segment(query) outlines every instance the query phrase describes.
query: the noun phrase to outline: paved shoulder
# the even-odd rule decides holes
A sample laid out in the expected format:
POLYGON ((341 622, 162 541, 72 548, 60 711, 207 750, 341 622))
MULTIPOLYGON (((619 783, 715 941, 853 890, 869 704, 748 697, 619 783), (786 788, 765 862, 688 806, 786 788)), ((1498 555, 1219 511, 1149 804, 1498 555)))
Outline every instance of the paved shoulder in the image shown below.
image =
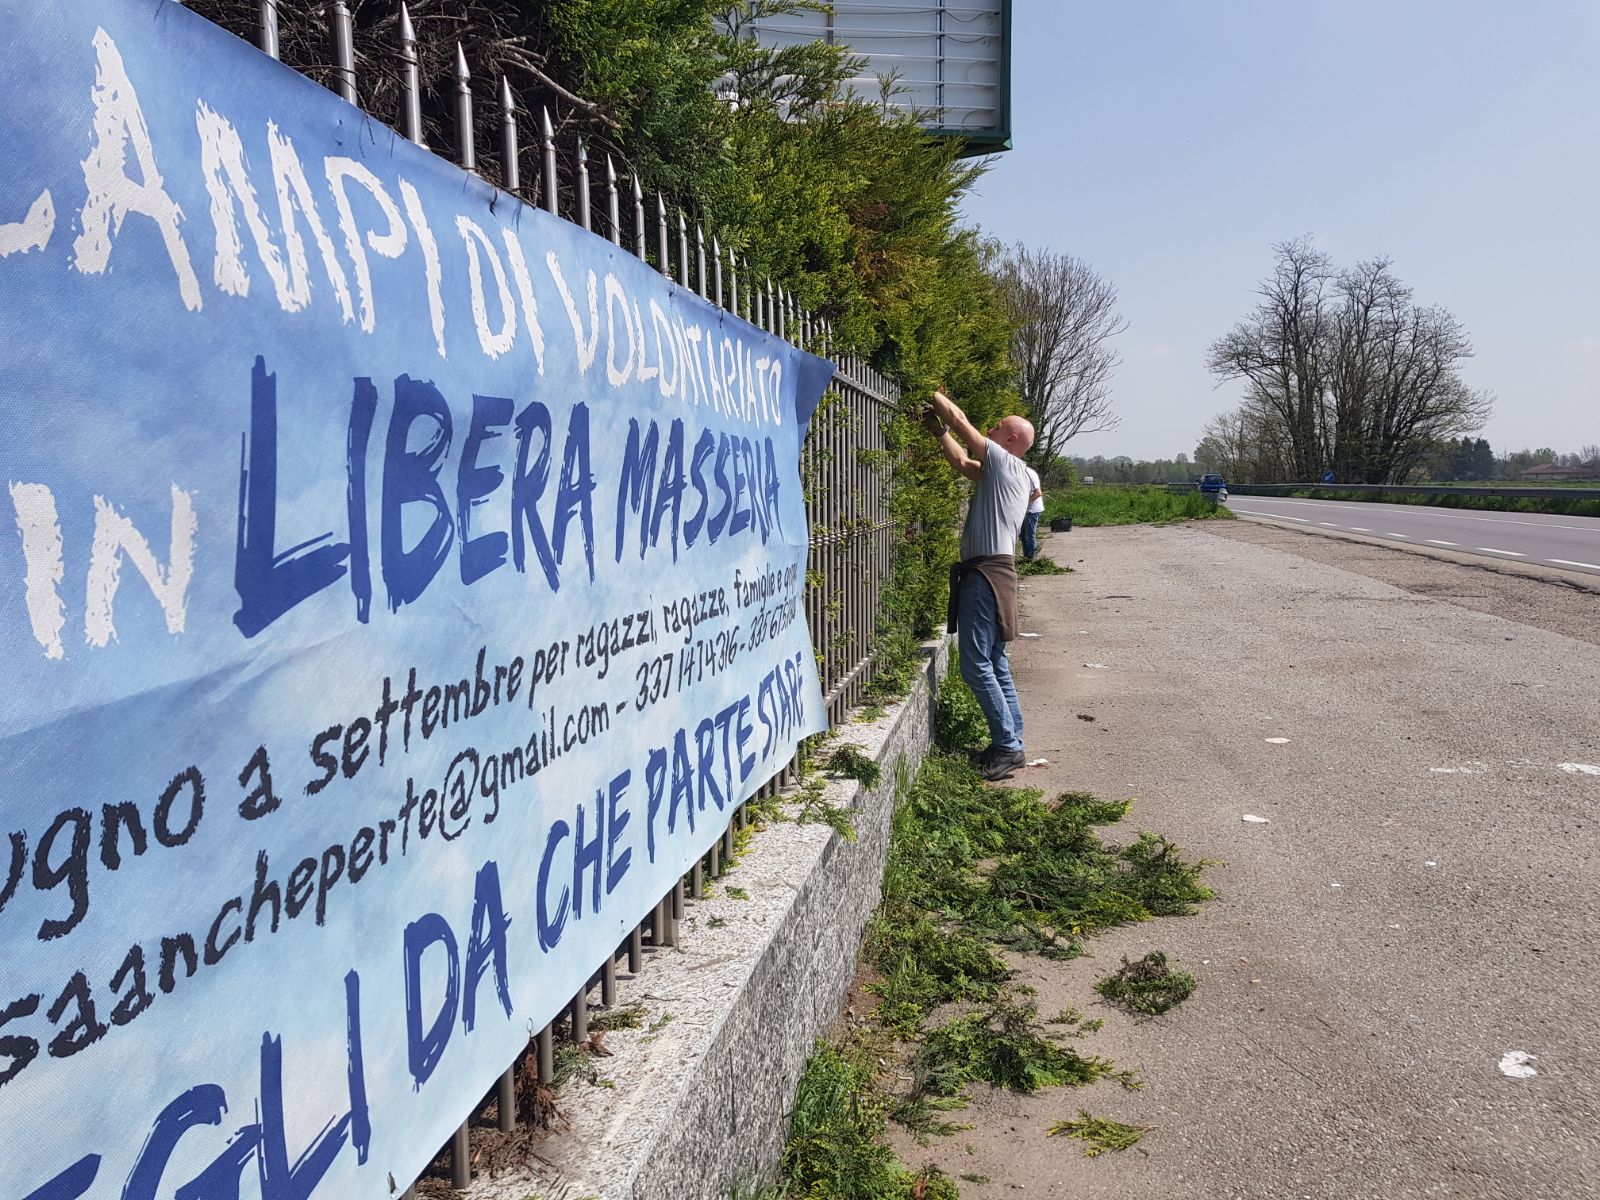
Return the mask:
MULTIPOLYGON (((1306 560, 1356 573, 1418 595, 1497 616, 1600 646, 1600 583, 1557 573, 1536 574, 1521 566, 1484 559, 1431 558, 1369 542, 1310 536, 1293 529, 1256 522, 1210 522, 1192 527, 1216 538, 1266 547, 1306 560)), ((1247 604, 1248 598, 1225 583, 1231 593, 1247 604)))
POLYGON ((1084 1097, 1093 1110, 1155 1128, 1147 1158, 1060 1159, 1061 1193, 1082 1197, 1335 1197, 1566 1198, 1592 1194, 1600 1169, 1600 1023, 1594 1017, 1600 887, 1600 647, 1514 608, 1492 613, 1499 577, 1425 559, 1400 559, 1434 575, 1391 584, 1368 562, 1337 565, 1218 526, 1080 530, 1050 549, 1077 574, 1028 580, 1023 628, 1041 635, 1013 646, 1031 753, 1052 759, 1027 782, 1138 800, 1129 827, 1160 831, 1210 859, 1221 900, 1194 917, 1119 930, 1059 969, 1092 1005, 1090 986, 1122 956, 1161 947, 1201 980, 1194 998, 1169 1015, 1141 1025, 1107 1014, 1105 1052, 1143 1075, 1144 1090, 1084 1097), (1531 1054, 1535 1076, 1509 1077, 1498 1065, 1509 1051, 1531 1054))

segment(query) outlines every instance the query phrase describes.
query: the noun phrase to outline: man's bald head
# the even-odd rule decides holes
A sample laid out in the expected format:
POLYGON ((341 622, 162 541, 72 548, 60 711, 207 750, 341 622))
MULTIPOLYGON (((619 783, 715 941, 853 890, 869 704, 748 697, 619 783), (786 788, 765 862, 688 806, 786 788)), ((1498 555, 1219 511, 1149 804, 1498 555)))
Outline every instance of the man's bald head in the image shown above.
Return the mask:
POLYGON ((1034 442, 1035 432, 1032 423, 1020 416, 1012 415, 1001 419, 989 433, 989 438, 1013 455, 1020 457, 1024 455, 1034 442))

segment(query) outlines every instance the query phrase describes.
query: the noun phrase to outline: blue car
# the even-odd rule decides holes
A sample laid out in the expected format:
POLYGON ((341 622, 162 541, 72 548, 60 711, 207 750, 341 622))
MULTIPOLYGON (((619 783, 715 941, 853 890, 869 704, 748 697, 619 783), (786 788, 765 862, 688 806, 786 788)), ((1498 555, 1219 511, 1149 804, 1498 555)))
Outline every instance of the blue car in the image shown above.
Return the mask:
POLYGON ((1219 499, 1226 499, 1227 491, 1223 476, 1217 473, 1206 473, 1201 476, 1199 483, 1199 489, 1201 493, 1215 496, 1219 499))

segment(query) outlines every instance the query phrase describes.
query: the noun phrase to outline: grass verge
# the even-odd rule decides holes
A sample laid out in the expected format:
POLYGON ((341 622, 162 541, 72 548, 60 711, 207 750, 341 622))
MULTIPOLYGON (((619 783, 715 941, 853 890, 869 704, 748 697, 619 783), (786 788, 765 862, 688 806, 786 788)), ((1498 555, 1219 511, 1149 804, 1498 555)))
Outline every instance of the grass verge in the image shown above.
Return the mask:
POLYGON ((1084 527, 1203 519, 1232 519, 1234 515, 1210 497, 1196 492, 1173 493, 1158 485, 1136 486, 1090 485, 1053 492, 1047 499, 1042 523, 1047 527, 1050 521, 1062 516, 1070 516, 1075 524, 1084 527))

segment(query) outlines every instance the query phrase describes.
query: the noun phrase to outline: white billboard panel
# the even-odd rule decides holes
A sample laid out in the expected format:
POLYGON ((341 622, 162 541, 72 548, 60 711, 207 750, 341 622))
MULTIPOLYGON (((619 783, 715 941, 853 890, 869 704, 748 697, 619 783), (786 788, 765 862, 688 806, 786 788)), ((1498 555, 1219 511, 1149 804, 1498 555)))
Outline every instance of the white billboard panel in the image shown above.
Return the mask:
POLYGON ((953 3, 931 0, 835 0, 829 11, 796 13, 753 22, 756 35, 763 44, 780 46, 820 40, 844 44, 867 61, 861 73, 851 81, 852 91, 874 100, 882 94, 884 80, 891 80, 890 105, 914 112, 931 131, 966 138, 976 153, 1007 149, 1010 144, 1009 65, 1010 0, 963 0, 953 3))

